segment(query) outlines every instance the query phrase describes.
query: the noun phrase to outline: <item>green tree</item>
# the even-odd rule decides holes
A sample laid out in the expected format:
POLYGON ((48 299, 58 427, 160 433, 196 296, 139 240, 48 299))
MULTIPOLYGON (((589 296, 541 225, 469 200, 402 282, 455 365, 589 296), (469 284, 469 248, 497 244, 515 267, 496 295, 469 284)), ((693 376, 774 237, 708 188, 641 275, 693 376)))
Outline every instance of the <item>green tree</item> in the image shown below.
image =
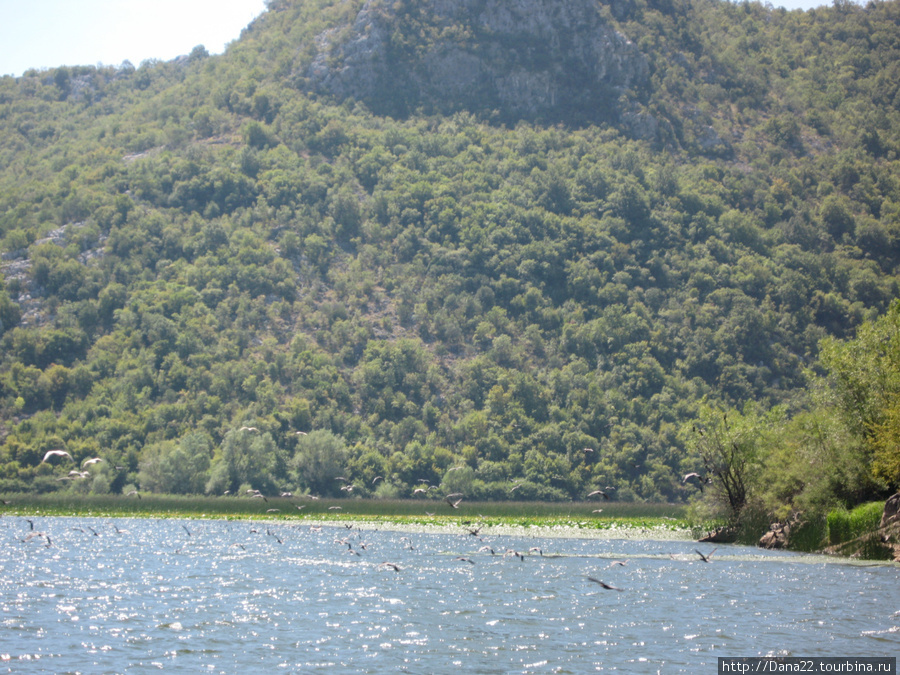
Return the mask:
POLYGON ((324 496, 338 496, 344 494, 339 490, 343 483, 337 480, 339 476, 344 476, 347 463, 347 450, 343 439, 327 430, 315 430, 304 436, 298 437, 297 450, 290 462, 291 476, 297 485, 313 494, 324 496))
POLYGON ((224 488, 235 494, 242 485, 249 485, 265 494, 274 494, 283 481, 285 464, 282 452, 276 445, 270 433, 245 427, 240 429, 230 431, 225 435, 218 455, 214 458, 210 478, 206 487, 206 492, 218 492, 224 488))
POLYGON ((163 441, 144 448, 139 465, 138 479, 142 490, 168 494, 198 494, 203 492, 209 478, 209 471, 211 460, 211 440, 204 432, 193 432, 176 441, 163 441))
POLYGON ((682 430, 689 448, 698 457, 702 467, 700 478, 695 479, 700 487, 705 486, 704 498, 721 512, 733 526, 740 524, 745 510, 750 503, 761 499, 760 477, 771 447, 774 431, 779 428, 783 414, 778 408, 762 413, 756 405, 748 403, 743 411, 720 409, 710 405, 703 406, 696 420, 682 430))

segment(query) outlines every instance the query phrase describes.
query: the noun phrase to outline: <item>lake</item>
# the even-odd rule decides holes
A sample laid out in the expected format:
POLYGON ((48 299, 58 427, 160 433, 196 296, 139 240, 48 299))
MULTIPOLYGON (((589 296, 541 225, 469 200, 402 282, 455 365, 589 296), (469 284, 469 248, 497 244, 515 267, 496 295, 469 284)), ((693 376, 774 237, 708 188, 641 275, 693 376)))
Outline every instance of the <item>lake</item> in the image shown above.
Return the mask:
POLYGON ((0 672, 51 673, 249 672, 448 673, 463 669, 471 673, 716 673, 717 657, 778 655, 807 656, 893 656, 900 652, 900 567, 726 545, 712 545, 676 540, 549 537, 546 532, 484 533, 374 530, 342 525, 315 527, 301 521, 250 521, 33 517, 3 516, 0 521, 0 672), (705 563, 694 549, 711 556, 705 563))

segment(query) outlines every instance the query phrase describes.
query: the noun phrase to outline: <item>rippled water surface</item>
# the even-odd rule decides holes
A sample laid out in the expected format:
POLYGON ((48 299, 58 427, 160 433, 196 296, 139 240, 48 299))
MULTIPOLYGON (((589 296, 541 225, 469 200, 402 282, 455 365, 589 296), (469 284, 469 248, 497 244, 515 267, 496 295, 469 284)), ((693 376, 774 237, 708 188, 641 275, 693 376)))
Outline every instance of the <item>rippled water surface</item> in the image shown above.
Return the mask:
POLYGON ((709 553, 716 547, 680 541, 531 538, 505 535, 433 534, 282 523, 124 519, 36 518, 0 518, 0 672, 141 673, 173 668, 180 672, 332 672, 487 673, 551 672, 714 673, 718 657, 778 654, 801 656, 894 656, 900 651, 900 568, 889 565, 863 565, 804 555, 766 552, 747 547, 719 546, 707 564, 693 550, 709 553), (621 590, 605 589, 588 576, 621 590))

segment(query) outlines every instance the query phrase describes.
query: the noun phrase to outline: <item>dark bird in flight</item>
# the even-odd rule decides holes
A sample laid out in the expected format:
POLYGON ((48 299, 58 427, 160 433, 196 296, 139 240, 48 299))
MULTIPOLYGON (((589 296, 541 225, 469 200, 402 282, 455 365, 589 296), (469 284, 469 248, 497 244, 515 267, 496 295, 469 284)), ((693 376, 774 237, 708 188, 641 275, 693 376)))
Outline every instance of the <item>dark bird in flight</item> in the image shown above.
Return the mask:
POLYGON ((384 567, 392 569, 399 572, 401 568, 396 564, 391 562, 384 562, 376 566, 380 568, 384 567))
POLYGON ((462 500, 463 495, 459 493, 454 493, 446 496, 444 501, 454 509, 458 509, 460 504, 462 500))
POLYGON ((598 579, 588 576, 587 579, 592 582, 599 584, 603 588, 609 590, 622 591, 623 589, 609 585, 602 581, 598 579))
POLYGON ((701 552, 700 551, 695 549, 695 551, 700 557, 700 558, 703 562, 710 563, 711 561, 710 559, 713 554, 717 549, 714 549, 709 553, 705 555, 701 552))

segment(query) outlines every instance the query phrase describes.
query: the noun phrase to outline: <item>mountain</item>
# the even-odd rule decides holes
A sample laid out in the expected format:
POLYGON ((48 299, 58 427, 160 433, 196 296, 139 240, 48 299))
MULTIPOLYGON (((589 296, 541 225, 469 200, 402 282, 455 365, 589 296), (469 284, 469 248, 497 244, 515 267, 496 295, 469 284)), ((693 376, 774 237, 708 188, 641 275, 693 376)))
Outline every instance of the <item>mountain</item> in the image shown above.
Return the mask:
POLYGON ((593 0, 546 3, 537 0, 432 2, 366 2, 351 24, 328 29, 316 36, 317 55, 307 71, 308 82, 317 90, 343 98, 351 97, 365 102, 376 114, 403 115, 421 108, 446 114, 461 110, 497 111, 502 120, 539 119, 607 121, 620 121, 619 98, 647 86, 647 61, 638 49, 604 17, 600 6, 593 0))
MULTIPOLYGON (((474 498, 571 499, 613 484, 618 499, 686 500, 699 491, 681 478, 705 462, 696 424, 710 408, 769 427, 815 408, 810 383, 826 370, 819 357, 822 339, 844 340, 883 314, 897 295, 900 245, 900 44, 898 2, 844 3, 806 13, 709 0, 512 0, 342 1, 275 0, 220 57, 199 47, 180 59, 117 68, 69 67, 0 79, 0 490, 122 491, 128 486, 168 492, 287 489, 341 495, 337 474, 354 481, 356 494, 408 497, 421 479, 474 498), (59 447, 78 461, 100 455, 90 478, 58 482, 65 469, 40 460, 59 447)), ((886 485, 861 479, 827 489, 849 500, 876 493, 886 485)), ((801 489, 799 480, 771 498, 784 505, 801 489)))

